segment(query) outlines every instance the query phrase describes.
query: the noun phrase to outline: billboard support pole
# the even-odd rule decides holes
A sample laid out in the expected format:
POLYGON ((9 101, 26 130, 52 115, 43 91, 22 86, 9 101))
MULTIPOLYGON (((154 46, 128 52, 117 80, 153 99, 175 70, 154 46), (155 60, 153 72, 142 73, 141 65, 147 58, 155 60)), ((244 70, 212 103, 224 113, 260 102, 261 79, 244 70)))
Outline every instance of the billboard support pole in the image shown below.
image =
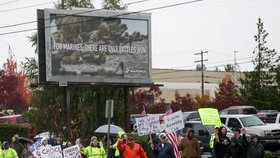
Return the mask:
POLYGON ((130 126, 130 116, 131 110, 130 112, 129 100, 128 102, 129 98, 129 87, 124 87, 124 107, 125 105, 124 109, 125 113, 124 115, 125 129, 126 132, 130 132, 131 131, 130 126))

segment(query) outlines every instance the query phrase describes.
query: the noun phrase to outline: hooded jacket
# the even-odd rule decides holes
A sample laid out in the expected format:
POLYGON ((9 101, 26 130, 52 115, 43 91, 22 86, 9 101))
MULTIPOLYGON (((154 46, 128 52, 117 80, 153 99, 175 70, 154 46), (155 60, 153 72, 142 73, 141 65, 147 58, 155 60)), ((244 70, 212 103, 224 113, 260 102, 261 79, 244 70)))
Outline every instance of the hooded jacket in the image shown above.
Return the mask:
POLYGON ((122 154, 123 158, 147 158, 146 152, 144 150, 140 145, 141 144, 136 143, 135 142, 131 148, 129 144, 127 140, 124 144, 121 140, 119 140, 117 146, 117 147, 122 154))
POLYGON ((218 135, 219 137, 219 141, 215 141, 217 140, 215 138, 214 146, 216 153, 217 158, 224 158, 224 157, 226 154, 228 148, 230 144, 230 140, 226 135, 226 133, 223 135, 221 131, 222 131, 223 128, 226 128, 224 127, 220 127, 218 135))
POLYGON ((191 130, 193 132, 192 128, 188 128, 185 136, 180 142, 178 146, 179 150, 183 151, 182 152, 182 158, 200 158, 201 153, 199 144, 196 138, 192 137, 194 138, 189 139, 188 136, 191 130))
MULTIPOLYGON (((251 140, 249 144, 248 141, 245 145, 247 153, 247 158, 263 158, 264 156, 264 148, 262 143, 260 143, 260 139, 259 136, 255 135, 251 137, 251 140), (253 142, 253 139, 256 138, 258 139, 258 142, 256 143, 253 142)), ((244 136, 242 137, 244 142, 246 141, 246 135, 242 135, 244 136)))
POLYGON ((245 156, 245 152, 242 147, 239 143, 237 138, 233 137, 231 139, 231 143, 228 148, 226 154, 224 158, 244 158, 245 156))

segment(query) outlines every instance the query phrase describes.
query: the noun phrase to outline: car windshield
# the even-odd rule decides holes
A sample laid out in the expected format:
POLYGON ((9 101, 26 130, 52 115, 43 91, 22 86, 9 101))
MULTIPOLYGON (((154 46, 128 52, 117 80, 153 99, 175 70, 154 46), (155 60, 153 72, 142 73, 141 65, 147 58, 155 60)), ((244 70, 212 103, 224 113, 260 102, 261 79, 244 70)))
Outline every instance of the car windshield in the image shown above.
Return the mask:
POLYGON ((265 125, 265 124, 262 120, 257 117, 242 117, 244 118, 240 118, 241 122, 243 123, 244 127, 256 126, 265 125))

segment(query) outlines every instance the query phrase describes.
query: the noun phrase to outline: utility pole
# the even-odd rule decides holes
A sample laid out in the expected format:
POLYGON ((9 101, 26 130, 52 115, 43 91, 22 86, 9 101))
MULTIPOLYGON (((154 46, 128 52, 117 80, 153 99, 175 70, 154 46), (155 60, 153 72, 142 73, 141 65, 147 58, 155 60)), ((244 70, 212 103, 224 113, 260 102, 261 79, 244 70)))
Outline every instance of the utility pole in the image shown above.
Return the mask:
POLYGON ((200 55, 201 56, 201 60, 194 61, 197 62, 201 62, 201 96, 204 96, 204 61, 208 61, 208 59, 204 59, 203 54, 208 53, 208 51, 202 51, 199 53, 195 53, 195 55, 200 55))
POLYGON ((239 52, 235 50, 234 53, 234 81, 236 85, 237 83, 237 66, 236 57, 236 53, 239 52))

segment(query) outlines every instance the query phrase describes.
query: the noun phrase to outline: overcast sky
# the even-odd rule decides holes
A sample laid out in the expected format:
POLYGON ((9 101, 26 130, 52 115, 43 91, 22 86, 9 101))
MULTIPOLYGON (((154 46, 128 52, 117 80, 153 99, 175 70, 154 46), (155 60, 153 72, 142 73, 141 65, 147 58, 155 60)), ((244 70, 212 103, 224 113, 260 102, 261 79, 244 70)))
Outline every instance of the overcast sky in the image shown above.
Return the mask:
MULTIPOLYGON (((158 10, 148 11, 152 16, 152 68, 167 68, 194 69, 196 64, 193 62, 201 57, 193 55, 203 50, 209 53, 204 55, 207 60, 206 65, 209 69, 213 69, 217 66, 224 71, 223 65, 229 63, 233 63, 234 55, 234 51, 237 51, 237 63, 240 63, 241 70, 251 70, 253 66, 252 63, 247 63, 252 60, 252 53, 256 45, 253 37, 257 32, 256 24, 259 17, 263 20, 265 29, 270 33, 267 39, 269 48, 275 48, 279 53, 280 49, 279 39, 280 35, 280 0, 204 0, 197 2, 158 10)), ((0 0, 0 15, 1 19, 0 26, 0 34, 4 33, 24 30, 29 29, 36 29, 36 22, 31 24, 14 27, 2 28, 1 27, 8 25, 26 22, 36 21, 36 9, 53 8, 53 3, 57 0, 0 0)), ((27 36, 31 35, 33 31, 19 33, 6 35, 0 35, 0 67, 2 67, 3 63, 8 56, 8 44, 10 46, 15 55, 15 60, 20 61, 27 57, 35 57, 35 50, 27 40, 27 36)), ((145 2, 134 4, 128 6, 128 11, 138 11, 190 1, 192 0, 147 0, 145 2)), ((101 8, 100 0, 92 1, 96 8, 101 8)), ((123 0, 124 5, 138 0, 123 0)))

